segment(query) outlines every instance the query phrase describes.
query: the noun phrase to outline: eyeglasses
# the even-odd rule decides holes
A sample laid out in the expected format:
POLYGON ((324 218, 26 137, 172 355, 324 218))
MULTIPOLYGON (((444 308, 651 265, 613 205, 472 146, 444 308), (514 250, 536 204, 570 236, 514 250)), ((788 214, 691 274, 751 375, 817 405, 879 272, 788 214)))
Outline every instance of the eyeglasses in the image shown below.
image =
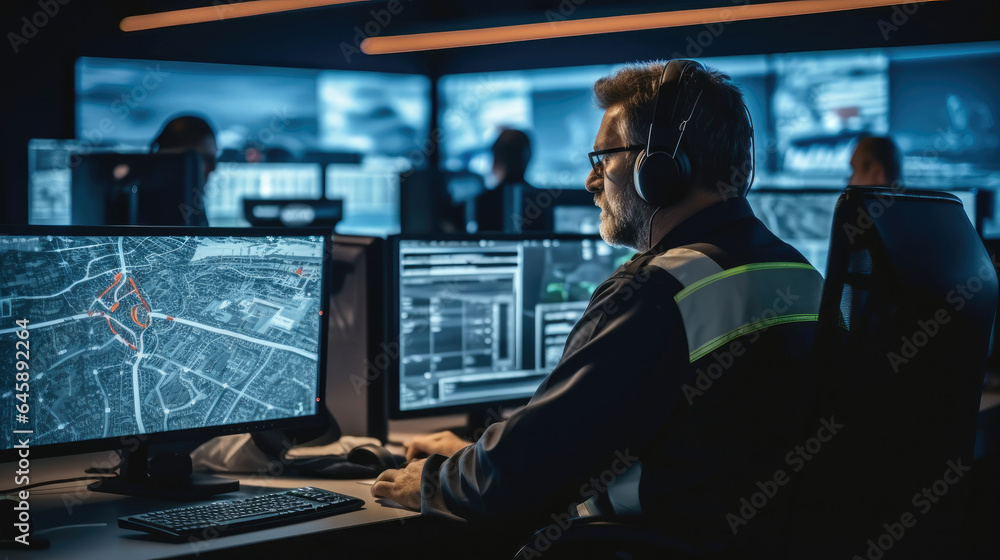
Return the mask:
POLYGON ((591 152, 588 155, 595 173, 599 177, 604 177, 604 163, 608 155, 616 153, 637 151, 645 149, 645 146, 629 146, 625 147, 613 148, 591 152))

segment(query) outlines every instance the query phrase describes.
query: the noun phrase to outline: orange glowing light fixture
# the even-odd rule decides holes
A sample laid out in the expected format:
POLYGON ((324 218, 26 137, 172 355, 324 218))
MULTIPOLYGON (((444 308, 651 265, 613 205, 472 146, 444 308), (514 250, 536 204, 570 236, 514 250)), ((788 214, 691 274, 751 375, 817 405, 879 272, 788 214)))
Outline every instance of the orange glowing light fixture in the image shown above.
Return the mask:
POLYGON ((845 11, 905 4, 910 4, 913 0, 793 0, 789 1, 664 12, 545 22, 498 27, 366 38, 361 44, 361 51, 370 55, 433 50, 610 33, 699 25, 845 11))
POLYGON ((119 26, 122 31, 128 32, 199 23, 232 19, 319 7, 355 3, 366 0, 255 0, 251 1, 226 3, 217 1, 211 6, 132 16, 122 19, 119 26))

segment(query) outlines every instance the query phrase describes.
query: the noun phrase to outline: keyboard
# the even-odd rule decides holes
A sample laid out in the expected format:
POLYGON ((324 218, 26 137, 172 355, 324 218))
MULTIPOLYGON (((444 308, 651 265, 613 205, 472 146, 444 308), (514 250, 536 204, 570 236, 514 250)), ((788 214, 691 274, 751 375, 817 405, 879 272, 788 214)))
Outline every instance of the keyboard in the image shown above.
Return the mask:
POLYGON ((293 489, 231 500, 186 506, 118 518, 118 524, 120 528, 146 532, 160 540, 181 541, 211 538, 293 523, 360 509, 364 504, 364 500, 314 487, 302 487, 293 489))

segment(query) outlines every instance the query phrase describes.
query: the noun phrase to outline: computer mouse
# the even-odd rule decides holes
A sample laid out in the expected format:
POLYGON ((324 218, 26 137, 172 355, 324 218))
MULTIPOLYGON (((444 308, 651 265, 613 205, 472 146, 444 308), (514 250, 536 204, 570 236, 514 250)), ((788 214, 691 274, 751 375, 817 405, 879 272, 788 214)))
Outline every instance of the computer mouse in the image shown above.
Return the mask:
POLYGON ((371 444, 366 444, 354 448, 349 452, 347 458, 350 462, 374 468, 379 473, 387 469, 391 469, 400 468, 405 460, 401 457, 393 454, 383 447, 371 444))

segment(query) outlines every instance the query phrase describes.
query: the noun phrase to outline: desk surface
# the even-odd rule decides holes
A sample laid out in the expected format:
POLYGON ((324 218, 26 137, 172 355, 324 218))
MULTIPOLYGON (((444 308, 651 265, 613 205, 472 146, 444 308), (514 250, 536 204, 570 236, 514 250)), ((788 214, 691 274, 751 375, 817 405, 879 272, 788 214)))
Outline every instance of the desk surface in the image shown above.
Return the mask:
MULTIPOLYGON (((361 510, 264 530, 179 544, 156 542, 138 532, 120 529, 117 524, 118 517, 177 506, 178 502, 145 498, 117 496, 88 491, 85 482, 47 486, 30 490, 30 512, 35 525, 32 537, 49 539, 51 546, 46 550, 0 550, 0 557, 13 559, 26 558, 43 559, 106 560, 110 558, 146 559, 179 558, 282 558, 300 551, 321 549, 341 558, 399 558, 428 545, 441 553, 444 542, 461 536, 463 525, 419 517, 418 513, 375 501, 370 494, 370 485, 362 481, 260 476, 239 477, 243 495, 275 488, 315 486, 361 498, 366 502, 361 510)), ((84 476, 84 468, 108 463, 109 452, 103 452, 66 458, 34 459, 30 465, 31 482, 84 476)), ((995 432, 996 411, 1000 410, 1000 394, 993 392, 982 395, 980 429, 995 432)), ((416 423, 396 426, 394 441, 408 441, 413 434, 437 430, 440 426, 416 423)), ((0 487, 13 487, 16 463, 2 463, 0 468, 0 487)), ((477 535, 478 542, 496 537, 477 535)))
MULTIPOLYGON (((240 493, 226 494, 225 497, 250 494, 272 488, 316 486, 364 499, 365 505, 361 510, 288 525, 225 537, 210 538, 181 544, 157 542, 138 532, 120 529, 116 520, 122 516, 179 506, 173 501, 109 495, 88 490, 85 482, 45 486, 30 490, 30 511, 34 527, 32 538, 44 538, 52 542, 48 550, 1 550, 0 556, 14 558, 73 559, 77 560, 118 558, 141 559, 173 558, 197 555, 203 557, 252 545, 255 551, 262 550, 266 544, 282 541, 289 552, 293 552, 285 541, 290 538, 316 536, 326 533, 331 547, 339 547, 338 540, 352 539, 351 533, 379 524, 398 524, 401 530, 408 520, 419 518, 419 513, 375 502, 370 493, 370 485, 354 480, 309 479, 265 476, 242 476, 240 493)), ((83 476, 83 468, 107 460, 107 452, 73 457, 32 460, 30 467, 31 482, 83 476)), ((0 480, 5 481, 5 487, 13 487, 15 464, 2 464, 0 468, 0 480)), ((245 550, 240 556, 247 557, 245 550)))

